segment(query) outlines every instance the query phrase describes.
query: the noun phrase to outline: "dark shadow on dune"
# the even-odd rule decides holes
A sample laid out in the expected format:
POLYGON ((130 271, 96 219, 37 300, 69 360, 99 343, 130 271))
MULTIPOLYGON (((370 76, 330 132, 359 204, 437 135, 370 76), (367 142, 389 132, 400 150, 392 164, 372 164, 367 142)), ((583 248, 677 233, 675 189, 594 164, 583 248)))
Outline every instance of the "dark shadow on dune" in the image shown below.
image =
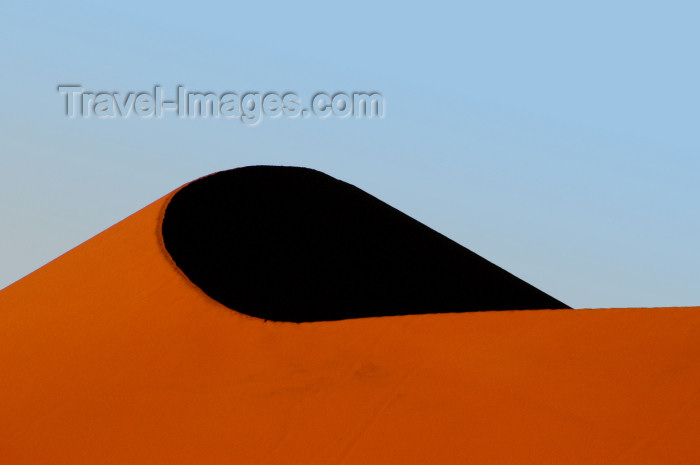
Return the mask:
POLYGON ((569 308, 564 304, 358 188, 317 171, 305 168, 256 166, 217 173, 193 182, 176 193, 166 209, 162 229, 165 246, 179 268, 208 295, 232 309, 252 316, 275 321, 304 322, 393 315, 498 310, 569 308))

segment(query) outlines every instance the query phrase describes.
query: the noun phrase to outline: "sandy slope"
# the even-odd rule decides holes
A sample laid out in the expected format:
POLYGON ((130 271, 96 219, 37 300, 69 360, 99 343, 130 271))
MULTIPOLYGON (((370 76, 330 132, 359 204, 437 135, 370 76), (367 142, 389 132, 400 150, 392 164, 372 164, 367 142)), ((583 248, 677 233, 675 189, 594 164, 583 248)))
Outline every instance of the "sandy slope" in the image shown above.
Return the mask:
POLYGON ((700 462, 700 308, 628 309, 497 312, 403 316, 302 324, 266 322, 234 312, 209 299, 173 266, 160 244, 160 219, 168 198, 161 199, 0 293, 0 464, 276 463, 280 464, 465 463, 630 463, 688 464, 700 462))

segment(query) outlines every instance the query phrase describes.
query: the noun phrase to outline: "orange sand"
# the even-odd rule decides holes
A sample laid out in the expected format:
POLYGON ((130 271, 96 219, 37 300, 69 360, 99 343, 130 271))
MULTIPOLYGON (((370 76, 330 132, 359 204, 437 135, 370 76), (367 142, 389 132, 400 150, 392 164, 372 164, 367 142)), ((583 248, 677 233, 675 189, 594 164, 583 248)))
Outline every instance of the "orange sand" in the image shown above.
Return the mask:
POLYGON ((173 266, 160 243, 159 222, 168 198, 161 199, 0 293, 0 464, 339 464, 410 463, 597 464, 700 464, 700 308, 626 309, 499 312, 405 316, 302 324, 266 322, 238 314, 209 299, 173 266))

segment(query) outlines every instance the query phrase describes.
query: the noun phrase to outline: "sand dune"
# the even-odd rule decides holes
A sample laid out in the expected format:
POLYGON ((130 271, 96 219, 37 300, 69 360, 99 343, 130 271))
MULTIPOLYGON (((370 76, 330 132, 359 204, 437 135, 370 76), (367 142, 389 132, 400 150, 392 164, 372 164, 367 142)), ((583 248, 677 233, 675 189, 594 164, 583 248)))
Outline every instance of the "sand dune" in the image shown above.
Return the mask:
POLYGON ((474 253, 354 186, 308 168, 269 166, 253 166, 216 173, 189 184, 175 194, 165 211, 162 232, 167 251, 181 270, 209 296, 237 311, 268 320, 303 322, 378 316, 466 311, 569 308, 564 304, 474 253))
POLYGON ((160 224, 171 195, 159 200, 0 292, 0 464, 134 464, 189 463, 266 464, 482 463, 683 464, 700 462, 700 308, 509 311, 410 315, 303 323, 269 322, 233 311, 206 295, 177 268, 164 248, 160 224))

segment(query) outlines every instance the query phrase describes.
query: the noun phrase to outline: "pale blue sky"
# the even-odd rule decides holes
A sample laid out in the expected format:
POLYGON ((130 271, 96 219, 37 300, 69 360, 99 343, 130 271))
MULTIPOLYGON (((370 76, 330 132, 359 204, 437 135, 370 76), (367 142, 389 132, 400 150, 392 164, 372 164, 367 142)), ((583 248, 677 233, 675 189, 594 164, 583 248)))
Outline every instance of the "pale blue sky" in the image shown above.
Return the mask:
POLYGON ((587 1, 583 2, 427 2, 417 5, 372 2, 262 3, 223 6, 205 1, 157 6, 142 2, 54 4, 46 2, 5 5, 0 16, 2 106, 0 110, 0 289, 186 182, 215 171, 253 164, 281 164, 314 167, 362 188, 571 305, 581 307, 700 305, 700 186, 700 66, 697 59, 700 8, 696 2, 587 1), (319 91, 381 91, 386 99, 386 117, 381 120, 264 120, 253 128, 231 120, 147 119, 67 119, 56 85, 74 83, 95 91, 141 91, 160 83, 171 94, 180 82, 193 90, 229 91, 295 91, 304 96, 319 91))

